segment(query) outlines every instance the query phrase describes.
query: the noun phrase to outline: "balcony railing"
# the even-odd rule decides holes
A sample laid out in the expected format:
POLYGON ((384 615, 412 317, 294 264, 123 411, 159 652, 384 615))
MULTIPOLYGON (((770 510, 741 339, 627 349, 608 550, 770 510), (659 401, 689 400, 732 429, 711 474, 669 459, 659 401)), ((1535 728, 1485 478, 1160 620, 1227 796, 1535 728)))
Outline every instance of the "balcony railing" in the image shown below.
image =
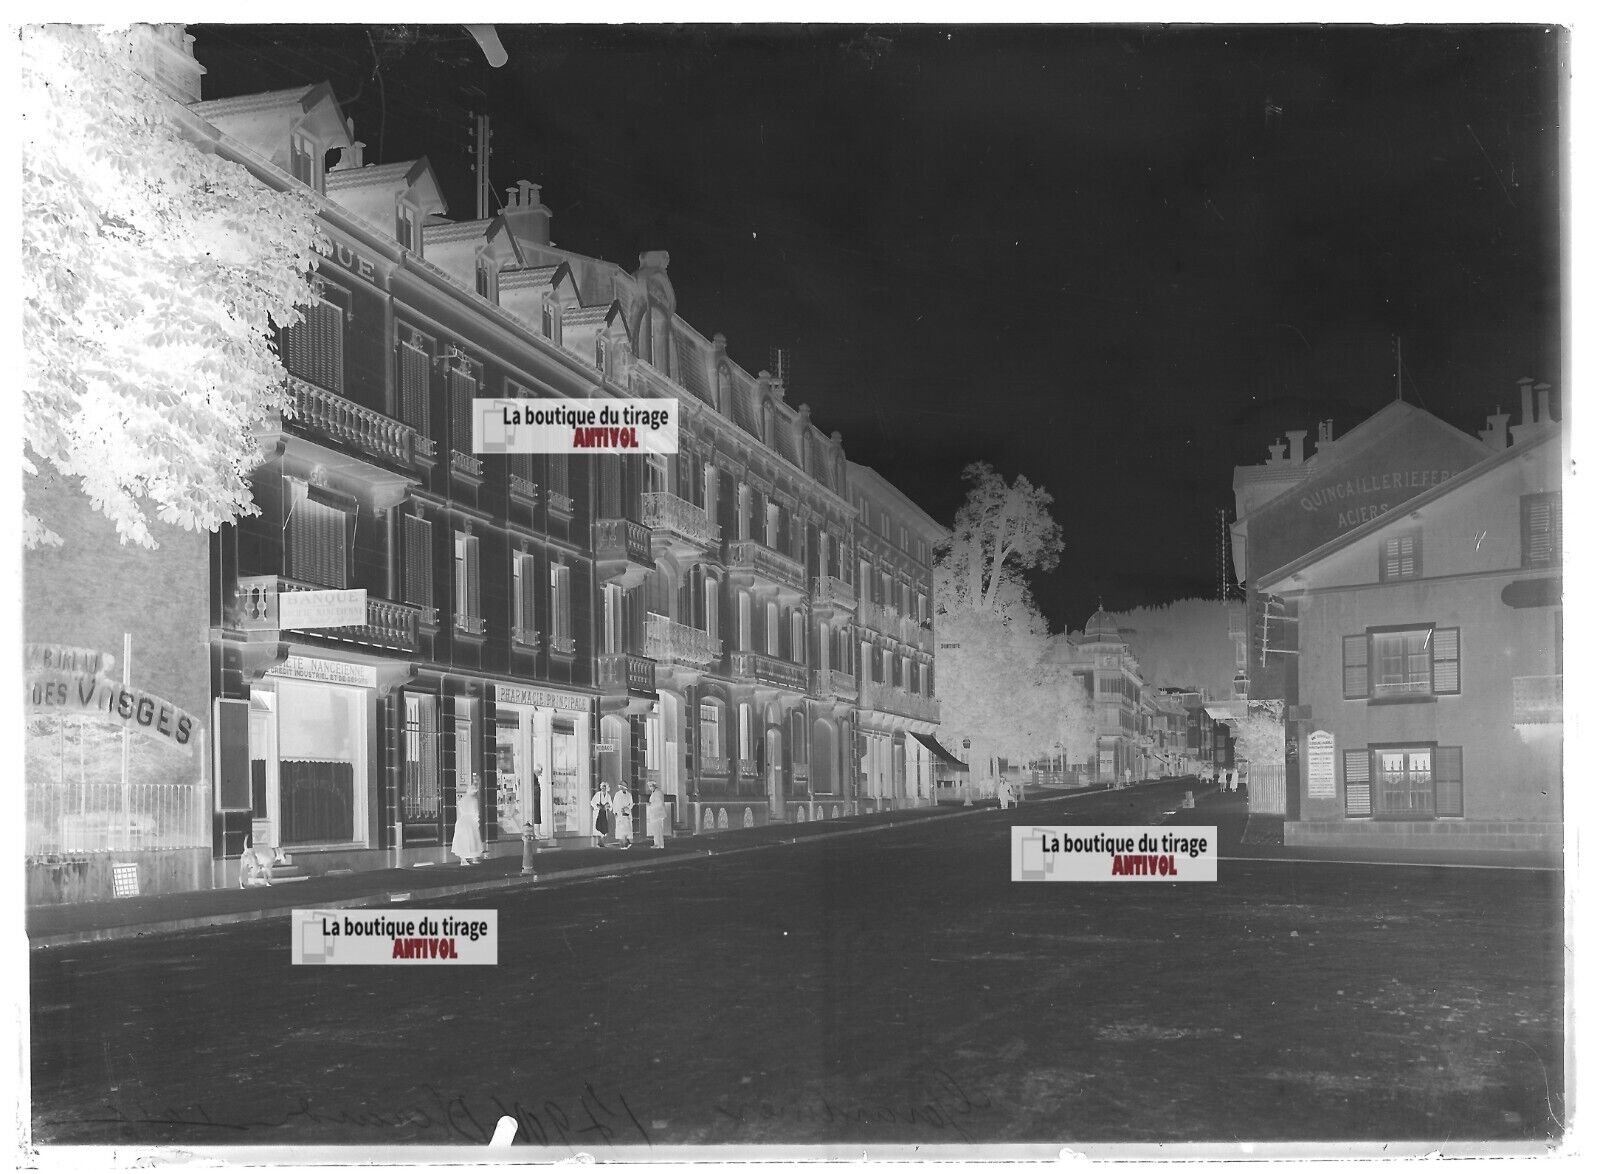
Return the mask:
POLYGON ((814 603, 818 606, 831 606, 846 610, 855 610, 857 601, 855 590, 852 584, 833 576, 819 576, 814 580, 812 594, 814 603))
POLYGON ((482 461, 476 456, 453 449, 450 454, 452 471, 472 477, 481 477, 483 473, 482 461))
POLYGON ((552 489, 547 492, 547 503, 551 509, 566 514, 570 516, 574 511, 574 499, 569 495, 558 492, 552 489))
POLYGON ((902 716, 922 721, 939 722, 939 705, 937 699, 926 697, 886 683, 864 682, 860 689, 860 705, 863 709, 902 716))
POLYGON ((918 623, 915 635, 917 646, 924 651, 931 652, 935 651, 935 635, 931 625, 918 623))
POLYGON ((483 636, 486 630, 486 626, 484 617, 459 613, 454 614, 454 625, 457 632, 473 636, 483 636))
MULTIPOLYGON (((336 640, 357 643, 380 648, 412 652, 417 649, 418 627, 424 608, 368 596, 366 607, 367 623, 359 625, 308 629, 292 629, 336 640)), ((279 626, 278 596, 283 593, 324 589, 314 585, 276 576, 241 576, 237 582, 236 597, 239 628, 245 631, 277 630, 279 626)))
POLYGON ((859 615, 861 623, 874 631, 893 636, 898 639, 903 637, 901 612, 893 605, 877 603, 868 599, 863 599, 860 604, 859 615))
POLYGON ((702 755, 700 761, 702 774, 721 777, 725 777, 729 774, 730 760, 725 756, 702 755))
POLYGON ((614 694, 624 692, 637 696, 654 696, 656 692, 654 660, 633 653, 605 653, 597 656, 597 680, 601 689, 614 694))
POLYGON ((643 523, 652 530, 663 530, 680 536, 697 545, 707 546, 720 542, 721 536, 720 527, 709 520, 705 510, 671 492, 653 492, 643 494, 643 523))
POLYGON ((1515 724, 1562 724, 1564 719, 1563 676, 1530 676, 1513 678, 1513 719, 1515 724))
POLYGON ((416 456, 432 457, 435 444, 409 426, 382 413, 356 404, 335 393, 292 376, 288 381, 294 408, 294 422, 375 455, 407 464, 416 456))
POLYGON ((529 479, 511 473, 509 477, 509 487, 511 494, 526 501, 537 501, 538 485, 529 479))
POLYGON ((804 567, 797 561, 754 540, 747 539, 731 543, 729 547, 729 569, 735 571, 747 571, 801 592, 805 592, 807 585, 804 567))
POLYGON ((595 554, 597 559, 624 559, 649 567, 655 566, 650 550, 649 531, 643 524, 627 519, 598 519, 594 524, 595 536, 595 554))
POLYGON ((733 675, 758 683, 776 685, 800 692, 807 691, 808 673, 805 667, 774 657, 754 651, 740 651, 733 654, 733 675))
POLYGON ((756 778, 760 776, 759 764, 757 760, 752 758, 742 758, 738 759, 739 776, 747 778, 756 778))
POLYGON ((853 674, 836 669, 813 671, 813 694, 822 697, 833 697, 841 700, 854 701, 858 695, 858 687, 853 674))
POLYGON ((646 655, 663 664, 679 664, 701 669, 708 668, 722 656, 722 642, 702 631, 676 622, 653 612, 646 615, 646 655))
POLYGON ((538 649, 540 642, 540 633, 536 630, 518 625, 514 625, 512 629, 512 638, 514 643, 520 647, 538 649))

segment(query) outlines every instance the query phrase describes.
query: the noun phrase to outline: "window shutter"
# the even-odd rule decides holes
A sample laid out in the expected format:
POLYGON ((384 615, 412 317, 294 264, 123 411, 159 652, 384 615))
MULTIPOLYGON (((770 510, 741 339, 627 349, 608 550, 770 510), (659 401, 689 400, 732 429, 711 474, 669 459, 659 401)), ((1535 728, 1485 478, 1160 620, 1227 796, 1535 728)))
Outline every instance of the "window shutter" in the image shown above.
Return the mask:
POLYGON ((1344 757, 1346 816, 1370 816, 1372 811, 1370 778, 1371 760, 1369 750, 1345 750, 1344 757))
POLYGON ((564 496, 568 496, 568 463, 566 454, 552 454, 548 459, 548 473, 551 491, 564 496))
POLYGON ((1559 566, 1561 558, 1561 500, 1559 492, 1525 496, 1522 500, 1522 512, 1523 566, 1527 568, 1545 568, 1559 566))
POLYGON ((463 613, 473 619, 480 619, 482 615, 480 596, 479 561, 479 539, 475 537, 467 537, 465 545, 465 566, 466 590, 463 605, 463 613))
POLYGON ((431 540, 431 523, 413 516, 406 516, 404 530, 405 567, 403 579, 404 602, 430 608, 434 603, 431 540))
POLYGON ((1421 543, 1418 535, 1402 535, 1386 539, 1383 545, 1383 560, 1381 580, 1388 580, 1419 577, 1421 570, 1421 543))
POLYGON ((1438 694, 1460 694, 1459 646, 1460 640, 1460 628, 1440 628, 1433 631, 1432 641, 1433 663, 1433 693, 1438 694))
POLYGON ((428 351, 409 341, 400 343, 399 356, 401 391, 401 417, 403 422, 415 429, 424 437, 430 435, 429 389, 431 365, 431 357, 428 351))
POLYGON ((1435 749, 1434 760, 1435 800, 1436 814, 1442 816, 1462 816, 1464 812, 1463 761, 1462 748, 1458 746, 1440 746, 1435 749))
POLYGON ((452 364, 449 374, 452 414, 452 449, 468 455, 472 452, 472 401, 478 393, 478 382, 471 368, 452 364))
POLYGON ((1345 636, 1343 643, 1343 694, 1346 699, 1367 698, 1370 692, 1368 670, 1368 637, 1364 634, 1356 636, 1345 636))

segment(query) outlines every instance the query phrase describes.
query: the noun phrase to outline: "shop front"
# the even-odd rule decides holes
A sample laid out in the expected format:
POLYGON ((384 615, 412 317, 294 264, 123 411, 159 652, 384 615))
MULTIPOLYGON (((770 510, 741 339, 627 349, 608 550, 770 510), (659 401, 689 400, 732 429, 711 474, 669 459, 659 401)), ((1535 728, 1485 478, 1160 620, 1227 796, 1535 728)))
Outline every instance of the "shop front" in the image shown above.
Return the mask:
POLYGON ((545 687, 503 684, 494 685, 495 734, 494 795, 489 817, 500 841, 518 840, 524 827, 531 823, 537 838, 562 846, 582 847, 590 843, 589 806, 592 783, 590 747, 593 697, 545 687))

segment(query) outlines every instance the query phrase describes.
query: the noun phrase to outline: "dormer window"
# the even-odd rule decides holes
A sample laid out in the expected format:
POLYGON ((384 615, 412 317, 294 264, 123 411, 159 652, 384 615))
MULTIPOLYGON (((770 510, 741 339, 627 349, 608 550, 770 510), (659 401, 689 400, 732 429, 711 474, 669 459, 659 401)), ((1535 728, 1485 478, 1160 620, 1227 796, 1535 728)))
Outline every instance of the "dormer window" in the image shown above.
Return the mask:
POLYGON ((296 132, 291 136, 290 153, 290 171, 295 179, 320 192, 323 188, 323 177, 322 154, 317 145, 310 137, 302 132, 296 132))
POLYGON ((597 368, 602 375, 608 374, 608 342, 605 335, 601 334, 596 336, 595 343, 595 363, 597 368))
POLYGON ((492 302, 498 303, 498 271, 489 257, 479 257, 476 269, 476 292, 481 296, 492 302))
POLYGON ((561 306, 547 296, 542 303, 542 316, 541 325, 543 336, 553 342, 559 344, 562 340, 562 325, 561 306))
POLYGON ((396 214, 396 238, 401 247, 421 253, 421 235, 418 231, 415 209, 404 201, 397 203, 396 214))

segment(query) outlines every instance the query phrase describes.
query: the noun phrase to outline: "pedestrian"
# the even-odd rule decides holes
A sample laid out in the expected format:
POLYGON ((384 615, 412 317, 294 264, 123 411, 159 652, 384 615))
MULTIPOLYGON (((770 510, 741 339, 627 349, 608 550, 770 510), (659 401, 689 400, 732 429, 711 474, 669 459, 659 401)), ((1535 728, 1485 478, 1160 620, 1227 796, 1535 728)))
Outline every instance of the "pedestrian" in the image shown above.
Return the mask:
POLYGON ((664 849, 664 839, 666 816, 664 797, 659 784, 651 783, 647 805, 647 832, 651 835, 654 849, 664 849))
POLYGON ((1123 786, 1126 787, 1131 786, 1132 775, 1132 771, 1131 767, 1125 767, 1123 774, 1123 786))
POLYGON ((484 842, 479 828, 480 816, 480 804, 478 796, 478 775, 472 774, 469 782, 464 782, 457 794, 456 821, 451 846, 452 853, 458 856, 463 867, 484 857, 484 842))
POLYGON ((603 782, 595 791, 591 798, 591 805, 594 846, 604 848, 606 835, 608 828, 608 799, 606 786, 603 782))
POLYGON ((633 839, 632 816, 632 800, 626 784, 622 783, 617 786, 611 802, 611 810, 616 836, 623 851, 631 848, 633 839))
POLYGON ((1227 772, 1227 788, 1230 793, 1236 792, 1237 788, 1236 775, 1235 771, 1231 770, 1227 772))

